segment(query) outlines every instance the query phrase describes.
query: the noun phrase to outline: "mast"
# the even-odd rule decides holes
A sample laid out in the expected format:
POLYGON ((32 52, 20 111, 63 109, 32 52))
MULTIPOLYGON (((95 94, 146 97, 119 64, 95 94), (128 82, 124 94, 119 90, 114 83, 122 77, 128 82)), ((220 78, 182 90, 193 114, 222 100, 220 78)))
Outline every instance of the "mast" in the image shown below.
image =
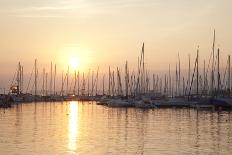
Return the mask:
POLYGON ((205 93, 206 89, 206 76, 205 63, 205 59, 204 61, 204 66, 203 73, 204 71, 203 76, 204 79, 203 80, 203 93, 205 93))
POLYGON ((109 67, 109 80, 108 78, 109 82, 108 86, 109 88, 109 97, 111 94, 111 76, 110 65, 109 67))
POLYGON ((55 91, 56 81, 56 65, 55 63, 54 70, 54 86, 53 87, 54 91, 53 89, 54 93, 54 97, 56 93, 55 91))
POLYGON ((190 77, 191 75, 190 76, 191 72, 190 69, 191 71, 191 65, 190 60, 191 62, 190 53, 189 55, 189 63, 188 68, 189 66, 188 71, 188 89, 190 89, 190 77))
POLYGON ((183 96, 185 96, 185 78, 183 76, 183 96))
POLYGON ((155 75, 153 73, 153 93, 155 93, 155 75))
POLYGON ((212 77, 211 82, 211 95, 214 96, 214 57, 215 43, 215 29, 214 31, 213 41, 212 52, 213 57, 212 64, 212 76, 211 79, 212 77))
POLYGON ((170 64, 169 65, 169 75, 168 79, 169 83, 168 81, 169 85, 169 91, 168 96, 171 95, 171 77, 170 64))
POLYGON ((117 95, 120 96, 120 77, 118 67, 117 68, 117 75, 116 73, 117 77, 117 95))
POLYGON ((180 77, 181 79, 180 74, 181 76, 180 69, 180 57, 178 52, 178 58, 179 64, 178 77, 178 92, 179 96, 181 96, 180 83, 180 77))
POLYGON ((217 77, 217 95, 220 95, 218 94, 220 90, 220 69, 219 71, 220 67, 219 65, 220 65, 219 59, 220 61, 219 49, 218 47, 217 54, 218 61, 217 64, 217 68, 218 72, 217 77))
POLYGON ((142 68, 143 66, 142 77, 142 86, 143 90, 142 88, 143 92, 141 93, 145 93, 145 89, 144 85, 145 81, 144 83, 145 79, 145 71, 144 58, 144 44, 143 42, 142 51, 142 62, 143 60, 142 64, 143 62, 142 66, 143 64, 142 68))
POLYGON ((66 90, 67 88, 66 92, 67 96, 69 92, 68 91, 69 86, 68 88, 69 84, 69 67, 68 65, 67 76, 67 77, 66 90))
POLYGON ((18 65, 17 74, 17 95, 21 94, 20 93, 21 85, 21 66, 19 61, 18 65))
POLYGON ((228 93, 230 98, 231 84, 231 76, 230 78, 231 74, 231 69, 230 58, 230 54, 228 57, 228 93))
POLYGON ((96 84, 95 82, 96 86, 96 97, 98 94, 97 95, 98 91, 98 78, 99 68, 98 66, 96 78, 96 84))
POLYGON ((177 66, 177 62, 176 65, 176 96, 178 96, 178 87, 177 89, 178 85, 178 75, 177 66))
POLYGON ((197 94, 196 94, 198 98, 199 90, 199 47, 198 45, 197 54, 197 94))
POLYGON ((165 73, 164 87, 164 96, 168 95, 167 94, 167 77, 165 73))
POLYGON ((77 74, 78 80, 78 98, 80 94, 79 95, 80 85, 80 79, 79 70, 78 72, 78 76, 77 74))
POLYGON ((23 72, 23 66, 21 66, 21 94, 23 91, 23 83, 24 79, 23 72))
POLYGON ((83 72, 82 85, 82 96, 85 96, 85 81, 84 72, 83 72))
POLYGON ((128 63, 126 60, 125 69, 125 87, 126 91, 125 89, 126 93, 126 97, 128 97, 129 88, 128 84, 130 83, 128 83, 129 79, 129 77, 128 73, 129 75, 128 70, 128 63))
POLYGON ((46 88, 45 92, 46 96, 48 95, 47 88, 47 83, 48 77, 48 73, 46 73, 45 76, 46 76, 45 79, 45 90, 46 88))
POLYGON ((77 78, 76 71, 75 69, 74 78, 75 78, 74 81, 74 86, 73 95, 76 95, 76 88, 77 78))
POLYGON ((112 94, 114 97, 115 93, 115 85, 114 74, 114 70, 112 73, 112 94))
MULTIPOLYGON (((34 63, 35 67, 35 73, 34 71, 35 77, 35 84, 34 82, 35 86, 35 96, 37 96, 37 59, 35 59, 35 65, 34 63)), ((35 99, 36 99, 36 98, 35 97, 35 99)))
POLYGON ((92 71, 92 80, 91 84, 92 84, 91 92, 91 96, 93 96, 94 88, 94 71, 92 71))
POLYGON ((102 94, 104 97, 105 93, 105 85, 104 87, 105 81, 105 75, 103 75, 103 92, 102 94))
POLYGON ((53 66, 51 61, 51 69, 50 76, 51 74, 50 81, 50 95, 52 95, 52 81, 53 77, 52 72, 52 68, 53 66))
POLYGON ((64 83, 64 79, 63 74, 64 74, 62 70, 62 79, 61 92, 62 97, 64 94, 63 88, 64 86, 63 87, 64 83))
POLYGON ((89 81, 90 69, 89 70, 88 75, 87 79, 88 77, 87 82, 87 92, 88 90, 87 96, 91 95, 89 93, 89 81))
POLYGON ((46 95, 45 94, 45 68, 43 68, 43 75, 42 88, 42 96, 46 95))

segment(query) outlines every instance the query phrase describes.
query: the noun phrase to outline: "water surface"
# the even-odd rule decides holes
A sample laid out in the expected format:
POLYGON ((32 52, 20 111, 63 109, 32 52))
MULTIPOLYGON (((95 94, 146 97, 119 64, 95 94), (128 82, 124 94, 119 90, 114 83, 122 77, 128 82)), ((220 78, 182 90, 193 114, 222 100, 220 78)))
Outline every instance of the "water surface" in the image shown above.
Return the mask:
POLYGON ((232 154, 232 116, 231 112, 226 112, 198 111, 191 109, 165 109, 145 110, 133 108, 110 108, 87 102, 76 102, 72 102, 34 103, 16 105, 12 108, 8 109, 0 109, 0 155, 7 155, 17 154, 24 155, 30 154, 55 155, 78 154, 82 155, 127 154, 142 154, 146 155, 161 154, 175 155, 186 154, 202 155, 209 154, 232 154))

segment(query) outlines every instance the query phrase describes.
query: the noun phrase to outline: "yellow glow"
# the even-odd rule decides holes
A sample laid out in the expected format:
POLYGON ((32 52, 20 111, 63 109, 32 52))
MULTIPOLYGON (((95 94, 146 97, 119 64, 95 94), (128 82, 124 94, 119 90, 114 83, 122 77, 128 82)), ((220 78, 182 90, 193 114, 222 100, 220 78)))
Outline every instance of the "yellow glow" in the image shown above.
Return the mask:
POLYGON ((70 65, 70 70, 71 72, 78 71, 82 71, 86 70, 86 69, 91 62, 90 58, 92 58, 89 55, 89 51, 85 49, 80 47, 80 46, 73 44, 75 45, 66 45, 62 48, 59 51, 59 57, 58 57, 60 65, 62 66, 62 69, 66 69, 68 65, 69 67, 70 65))
POLYGON ((68 137, 68 148, 73 151, 75 151, 77 148, 77 144, 78 128, 78 102, 76 101, 71 101, 70 103, 69 116, 69 120, 68 137))
POLYGON ((80 63, 80 59, 77 57, 72 57, 69 62, 69 64, 72 70, 76 70, 79 69, 80 63))

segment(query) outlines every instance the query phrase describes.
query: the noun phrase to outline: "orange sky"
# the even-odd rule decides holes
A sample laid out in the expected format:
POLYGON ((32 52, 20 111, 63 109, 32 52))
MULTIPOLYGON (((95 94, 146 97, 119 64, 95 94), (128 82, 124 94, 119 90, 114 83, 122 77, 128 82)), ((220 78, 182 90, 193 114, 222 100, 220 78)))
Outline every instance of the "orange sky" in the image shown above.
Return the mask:
POLYGON ((232 1, 228 0, 197 0, 193 1, 179 0, 119 0, 115 1, 109 0, 8 0, 0 0, 0 16, 1 20, 0 29, 0 65, 1 73, 0 88, 9 84, 9 79, 14 73, 18 60, 23 64, 26 72, 31 72, 34 59, 38 59, 40 71, 45 66, 48 71, 51 60, 58 65, 58 72, 66 70, 71 58, 78 57, 80 64, 80 70, 96 70, 98 66, 104 71, 109 65, 114 66, 123 66, 127 59, 130 65, 131 70, 136 68, 137 58, 141 49, 142 43, 145 42, 145 55, 147 68, 151 70, 167 70, 169 62, 174 70, 177 59, 177 54, 180 53, 182 64, 182 69, 186 67, 188 53, 192 54, 192 59, 195 58, 197 46, 200 45, 200 60, 207 59, 210 53, 213 37, 213 29, 216 28, 216 46, 221 48, 222 54, 222 59, 226 59, 227 55, 231 53, 232 47, 231 43, 232 37, 232 22, 231 18, 232 10, 232 1))

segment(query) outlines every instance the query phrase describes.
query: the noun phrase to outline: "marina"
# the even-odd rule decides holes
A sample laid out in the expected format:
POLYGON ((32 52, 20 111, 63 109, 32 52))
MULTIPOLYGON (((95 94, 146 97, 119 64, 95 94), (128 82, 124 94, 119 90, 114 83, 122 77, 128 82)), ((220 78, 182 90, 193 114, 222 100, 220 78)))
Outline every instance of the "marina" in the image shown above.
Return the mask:
POLYGON ((171 74, 170 66, 167 74, 163 75, 155 74, 156 73, 150 74, 145 65, 145 46, 143 42, 141 50, 138 59, 138 65, 137 72, 133 71, 129 72, 128 62, 126 61, 124 71, 118 67, 114 71, 109 65, 108 76, 108 82, 105 78, 107 77, 104 73, 101 80, 99 73, 99 67, 97 68, 97 72, 92 71, 92 75, 88 71, 87 78, 85 72, 81 73, 75 70, 72 76, 68 68, 66 74, 62 73, 61 87, 59 92, 57 89, 57 66, 51 62, 50 71, 50 81, 48 81, 48 72, 45 72, 45 68, 43 68, 42 75, 42 84, 38 82, 38 60, 35 59, 33 68, 25 93, 24 90, 24 82, 23 67, 19 61, 15 75, 9 90, 8 94, 1 94, 0 103, 0 107, 6 108, 11 106, 12 103, 17 104, 21 102, 60 101, 97 101, 99 104, 111 107, 119 107, 154 108, 173 107, 177 108, 216 109, 232 110, 231 85, 231 71, 230 54, 228 57, 226 65, 222 67, 220 64, 220 49, 215 50, 215 31, 214 29, 212 49, 206 69, 206 61, 204 60, 204 68, 199 68, 199 47, 197 48, 197 52, 193 68, 189 58, 188 74, 182 74, 180 57, 178 53, 178 59, 176 66, 175 75, 171 74), (31 93, 27 92, 31 86, 31 93))
POLYGON ((83 0, 0 0, 0 137, 0 155, 232 155, 232 69, 231 64, 232 42, 232 0, 199 0, 195 1, 175 0, 83 0))

